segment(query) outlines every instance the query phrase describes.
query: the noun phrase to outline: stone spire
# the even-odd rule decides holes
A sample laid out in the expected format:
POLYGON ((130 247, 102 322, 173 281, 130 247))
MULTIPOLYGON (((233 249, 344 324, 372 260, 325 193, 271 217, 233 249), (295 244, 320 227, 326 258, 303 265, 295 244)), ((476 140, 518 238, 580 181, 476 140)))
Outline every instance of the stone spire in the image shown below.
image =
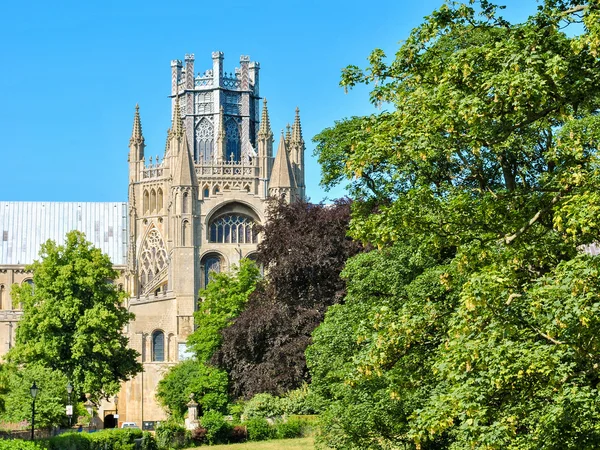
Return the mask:
POLYGON ((289 148, 291 141, 291 133, 290 129, 291 129, 289 122, 286 126, 286 131, 285 138, 286 148, 289 148))
POLYGON ((175 175, 173 181, 173 185, 184 186, 197 186, 198 184, 193 161, 193 158, 190 152, 187 137, 185 133, 183 133, 179 144, 180 146, 178 154, 177 165, 175 175))
POLYGON ((142 132, 142 128, 140 116, 139 111, 139 104, 136 104, 135 111, 132 135, 130 139, 130 145, 135 144, 144 144, 144 138, 142 132))
POLYGON ((259 138, 265 138, 272 137, 273 134, 271 130, 270 122, 268 113, 267 102, 266 97, 263 101, 263 107, 260 126, 259 133, 259 138))
MULTIPOLYGON (((142 129, 139 111, 139 106, 137 103, 134 118, 132 134, 129 143, 129 162, 132 163, 143 160, 144 156, 145 142, 142 132, 142 129)), ((139 169, 134 169, 131 165, 129 168, 135 172, 139 169)), ((134 176, 131 180, 135 179, 134 173, 132 171, 130 176, 134 176)))
POLYGON ((269 194, 276 197, 284 195, 288 201, 294 201, 293 194, 295 188, 294 175, 290 163, 284 135, 282 130, 278 149, 272 169, 269 186, 269 194))
POLYGON ((302 131, 299 112, 299 108, 297 107, 296 106, 295 115, 295 119, 292 127, 291 140, 292 142, 297 143, 302 143, 303 145, 302 131))

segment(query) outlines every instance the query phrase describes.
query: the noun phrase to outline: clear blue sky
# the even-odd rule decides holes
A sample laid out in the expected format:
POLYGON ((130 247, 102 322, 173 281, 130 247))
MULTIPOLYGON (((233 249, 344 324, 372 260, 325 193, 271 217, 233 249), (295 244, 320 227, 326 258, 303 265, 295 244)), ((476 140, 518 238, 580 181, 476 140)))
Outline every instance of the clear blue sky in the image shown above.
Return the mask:
MULTIPOLYGON (((194 53, 196 72, 211 68, 211 52, 218 50, 225 52, 225 71, 233 71, 243 53, 261 64, 260 92, 269 100, 271 123, 276 133, 293 119, 295 106, 300 107, 307 152, 307 194, 314 201, 343 195, 342 188, 327 194, 319 187, 320 169, 313 155, 312 137, 342 117, 372 113, 366 88, 358 89, 347 94, 338 86, 341 69, 349 64, 364 66, 371 50, 379 46, 392 56, 399 43, 423 17, 442 4, 442 0, 424 0, 418 1, 384 0, 376 2, 349 0, 259 1, 255 2, 231 0, 218 2, 180 1, 42 1, 5 1, 0 4, 0 165, 0 200, 79 201, 125 201, 127 197, 127 154, 135 103, 139 103, 148 155, 162 154, 170 120, 169 95, 171 59, 184 59, 185 53, 194 53)), ((518 9, 507 12, 507 17, 520 17, 536 8, 533 0, 510 0, 518 9)))

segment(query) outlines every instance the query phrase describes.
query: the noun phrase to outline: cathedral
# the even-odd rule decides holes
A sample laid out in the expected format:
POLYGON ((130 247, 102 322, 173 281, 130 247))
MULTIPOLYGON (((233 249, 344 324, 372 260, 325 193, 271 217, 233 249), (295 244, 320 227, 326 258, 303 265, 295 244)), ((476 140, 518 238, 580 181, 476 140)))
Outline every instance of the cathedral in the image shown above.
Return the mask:
POLYGON ((61 244, 67 231, 75 229, 85 232, 88 240, 109 255, 120 276, 115 282, 129 293, 128 308, 137 317, 126 328, 130 346, 140 353, 144 371, 122 385, 117 404, 112 398, 98 405, 98 425, 113 426, 124 421, 135 422, 147 429, 167 417, 155 398, 157 384, 169 367, 190 357, 186 344, 187 338, 194 328, 193 314, 197 307, 198 291, 205 287, 211 273, 226 270, 243 258, 253 258, 260 238, 255 226, 265 223, 266 200, 271 196, 282 197, 291 202, 305 198, 304 144, 298 108, 291 126, 280 136, 275 157, 273 150, 273 137, 266 101, 259 96, 259 64, 242 55, 233 73, 224 72, 224 53, 212 52, 212 67, 203 72, 195 73, 193 53, 171 63, 171 98, 172 120, 162 156, 147 156, 139 107, 135 111, 128 155, 129 170, 128 203, 0 202, 0 354, 6 353, 14 343, 15 328, 22 313, 20 306, 12 303, 10 285, 33 282, 25 266, 37 258, 40 244, 51 238, 61 244))

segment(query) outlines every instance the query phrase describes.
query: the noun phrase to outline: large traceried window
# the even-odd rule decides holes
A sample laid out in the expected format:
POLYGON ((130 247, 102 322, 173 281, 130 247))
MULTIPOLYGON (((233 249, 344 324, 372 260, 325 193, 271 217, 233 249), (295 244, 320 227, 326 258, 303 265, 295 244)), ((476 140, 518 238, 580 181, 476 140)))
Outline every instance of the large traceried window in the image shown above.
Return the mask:
POLYGON ((213 132, 213 127, 209 120, 205 118, 203 118, 198 125, 196 129, 196 149, 195 160, 201 163, 208 163, 212 161, 213 157, 213 143, 214 139, 213 132))
POLYGON ((210 223, 210 231, 209 242, 220 243, 238 243, 242 244, 249 243, 257 243, 257 234, 254 220, 250 217, 239 213, 230 213, 219 216, 210 223))
POLYGON ((139 262, 140 264, 140 286, 142 291, 146 285, 150 284, 157 274, 167 266, 167 254, 163 239, 158 230, 154 228, 148 233, 141 250, 139 262))
POLYGON ((236 162, 241 162, 241 142, 240 138, 239 125, 236 120, 231 118, 227 120, 225 128, 226 132, 226 151, 225 160, 229 162, 232 158, 236 162))
POLYGON ((165 342, 164 333, 161 331, 155 331, 152 335, 152 361, 160 362, 164 361, 165 357, 165 342))

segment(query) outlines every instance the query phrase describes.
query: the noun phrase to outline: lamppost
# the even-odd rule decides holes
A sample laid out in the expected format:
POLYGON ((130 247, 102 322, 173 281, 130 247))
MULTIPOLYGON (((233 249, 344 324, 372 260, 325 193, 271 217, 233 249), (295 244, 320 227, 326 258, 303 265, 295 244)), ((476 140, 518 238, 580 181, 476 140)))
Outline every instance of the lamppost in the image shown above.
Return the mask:
POLYGON ((39 390, 37 386, 35 381, 34 381, 30 389, 30 394, 32 398, 32 415, 31 434, 31 438, 32 442, 34 440, 35 418, 35 400, 39 390))
POLYGON ((69 420, 69 428, 71 428, 72 423, 71 423, 73 412, 73 407, 71 401, 71 395, 73 391, 73 387, 69 380, 66 388, 68 396, 68 403, 66 407, 66 415, 68 416, 69 420))
POLYGON ((118 395, 115 395, 114 397, 115 411, 114 418, 116 422, 115 425, 117 429, 118 427, 119 416, 118 411, 118 395))

